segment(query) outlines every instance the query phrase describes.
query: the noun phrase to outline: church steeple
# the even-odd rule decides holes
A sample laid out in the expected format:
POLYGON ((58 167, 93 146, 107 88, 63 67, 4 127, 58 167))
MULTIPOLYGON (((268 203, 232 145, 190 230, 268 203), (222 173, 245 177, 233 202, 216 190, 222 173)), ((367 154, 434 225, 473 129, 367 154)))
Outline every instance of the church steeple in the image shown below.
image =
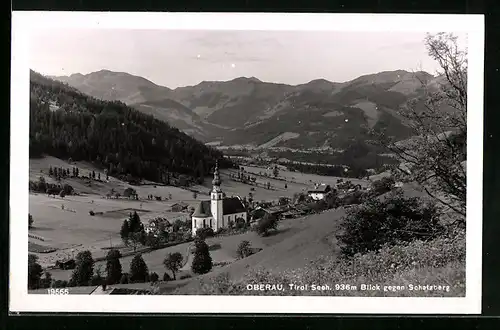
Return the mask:
POLYGON ((214 171, 214 178, 212 182, 214 190, 216 190, 216 188, 217 186, 220 190, 221 181, 219 175, 218 165, 218 161, 216 161, 216 163, 214 171))

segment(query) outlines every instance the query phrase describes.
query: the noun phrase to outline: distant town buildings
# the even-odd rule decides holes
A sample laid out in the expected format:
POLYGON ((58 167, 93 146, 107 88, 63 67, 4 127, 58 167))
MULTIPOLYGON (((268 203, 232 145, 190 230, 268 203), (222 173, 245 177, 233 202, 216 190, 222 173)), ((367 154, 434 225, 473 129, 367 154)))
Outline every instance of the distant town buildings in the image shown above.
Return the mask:
POLYGON ((239 217, 247 221, 247 213, 244 205, 241 199, 237 197, 223 197, 223 193, 220 187, 221 181, 219 176, 218 165, 216 164, 214 174, 214 178, 212 182, 213 186, 211 193, 211 199, 200 202, 192 215, 192 235, 195 236, 198 229, 203 228, 212 228, 212 230, 217 231, 221 228, 228 228, 230 222, 235 222, 239 217))

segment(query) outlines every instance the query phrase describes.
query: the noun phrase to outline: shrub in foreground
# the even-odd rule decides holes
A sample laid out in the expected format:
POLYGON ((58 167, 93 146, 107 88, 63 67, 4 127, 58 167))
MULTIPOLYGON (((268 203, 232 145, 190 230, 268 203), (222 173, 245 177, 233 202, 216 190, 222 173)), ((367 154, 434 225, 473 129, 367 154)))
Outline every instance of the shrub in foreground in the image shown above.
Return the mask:
POLYGON ((255 228, 255 231, 261 236, 266 236, 268 235, 270 230, 275 230, 277 229, 278 221, 277 217, 269 214, 265 214, 263 218, 259 220, 255 228))
POLYGON ((244 258, 250 256, 252 253, 253 252, 251 248, 250 242, 246 240, 244 240, 239 243, 237 250, 237 255, 239 259, 244 258))
POLYGON ((441 237, 428 241, 417 240, 412 242, 404 242, 395 246, 386 245, 378 251, 371 251, 365 254, 357 254, 350 258, 337 258, 332 256, 321 258, 302 268, 276 273, 261 269, 252 270, 239 280, 230 279, 228 274, 221 274, 215 278, 199 280, 197 287, 177 289, 176 294, 209 294, 242 295, 334 295, 357 296, 465 296, 465 232, 461 233, 455 237, 441 237), (288 290, 291 283, 306 285, 345 283, 351 286, 351 290, 312 291, 288 290), (428 291, 408 291, 409 285, 449 285, 449 291, 444 290, 428 291), (276 290, 252 291, 245 288, 249 284, 261 284, 282 285, 283 291, 276 290), (361 284, 378 284, 382 287, 404 286, 406 290, 389 290, 361 291, 361 284))
POLYGON ((418 198, 408 198, 397 196, 393 196, 382 201, 371 200, 353 209, 349 209, 340 226, 342 234, 337 236, 344 256, 351 256, 357 253, 364 253, 377 250, 386 244, 393 245, 399 242, 409 242, 417 239, 425 241, 438 237, 444 232, 444 226, 440 224, 438 208, 433 204, 424 202, 418 198))

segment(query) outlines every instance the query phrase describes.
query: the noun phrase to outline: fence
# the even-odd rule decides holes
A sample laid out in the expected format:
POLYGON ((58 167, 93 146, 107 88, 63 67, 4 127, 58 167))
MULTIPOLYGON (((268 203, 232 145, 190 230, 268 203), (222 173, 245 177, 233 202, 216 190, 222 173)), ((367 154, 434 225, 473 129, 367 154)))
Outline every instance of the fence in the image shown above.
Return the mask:
POLYGON ((40 241, 45 241, 45 239, 43 237, 36 235, 28 233, 28 237, 35 239, 42 240, 40 241))

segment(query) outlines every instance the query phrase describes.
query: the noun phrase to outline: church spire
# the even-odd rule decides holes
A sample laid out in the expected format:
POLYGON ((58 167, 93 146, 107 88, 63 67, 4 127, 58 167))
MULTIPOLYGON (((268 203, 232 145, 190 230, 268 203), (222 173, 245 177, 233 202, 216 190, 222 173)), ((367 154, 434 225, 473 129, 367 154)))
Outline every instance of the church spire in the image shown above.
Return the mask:
POLYGON ((221 182, 219 175, 218 164, 218 160, 216 160, 216 163, 214 173, 214 178, 212 182, 214 188, 220 186, 221 182))

